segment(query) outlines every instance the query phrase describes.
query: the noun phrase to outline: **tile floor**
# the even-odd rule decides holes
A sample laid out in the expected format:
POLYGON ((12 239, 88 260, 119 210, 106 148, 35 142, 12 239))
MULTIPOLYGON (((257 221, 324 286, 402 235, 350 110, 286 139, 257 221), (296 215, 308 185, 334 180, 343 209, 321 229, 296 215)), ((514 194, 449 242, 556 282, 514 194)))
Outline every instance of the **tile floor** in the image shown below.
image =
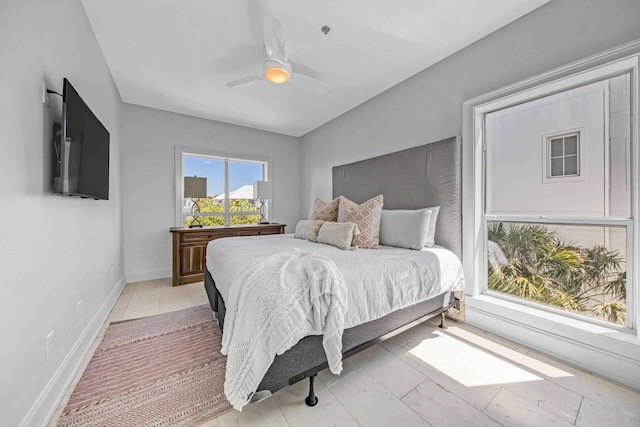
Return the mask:
MULTIPOLYGON (((450 322, 448 330, 438 329, 436 321, 429 321, 384 341, 346 360, 343 373, 338 377, 325 370, 319 373, 315 388, 320 402, 313 408, 307 408, 303 401, 307 393, 308 381, 304 381, 279 391, 264 401, 249 405, 241 412, 233 411, 202 425, 209 427, 245 426, 435 426, 604 426, 609 427, 640 426, 640 393, 613 383, 557 361, 542 354, 461 323, 450 322)), ((152 315, 208 303, 202 282, 172 288, 169 278, 128 284, 113 309, 108 321, 116 321, 152 315)), ((54 425, 69 396, 70 390, 52 420, 54 425)), ((73 383, 79 380, 80 372, 73 383)))

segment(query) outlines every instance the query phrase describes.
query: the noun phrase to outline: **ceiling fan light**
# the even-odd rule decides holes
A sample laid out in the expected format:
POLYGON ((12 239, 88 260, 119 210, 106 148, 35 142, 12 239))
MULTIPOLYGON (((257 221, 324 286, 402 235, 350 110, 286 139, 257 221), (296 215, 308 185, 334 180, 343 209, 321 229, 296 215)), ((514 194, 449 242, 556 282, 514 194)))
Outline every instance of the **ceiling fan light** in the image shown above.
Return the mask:
POLYGON ((268 81, 272 83, 279 84, 286 83, 290 77, 290 73, 285 68, 277 66, 273 66, 265 69, 264 73, 265 77, 268 81))

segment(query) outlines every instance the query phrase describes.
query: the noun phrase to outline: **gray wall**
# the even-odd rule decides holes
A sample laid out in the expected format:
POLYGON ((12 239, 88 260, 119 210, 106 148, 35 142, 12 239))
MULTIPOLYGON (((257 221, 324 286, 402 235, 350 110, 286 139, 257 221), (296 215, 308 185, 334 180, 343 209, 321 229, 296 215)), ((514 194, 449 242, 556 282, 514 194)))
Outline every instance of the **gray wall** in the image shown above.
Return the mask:
POLYGON ((0 4, 0 213, 0 400, 0 425, 17 427, 22 421, 31 426, 46 424, 48 414, 54 410, 84 353, 99 330, 124 282, 120 178, 120 117, 121 101, 80 1, 74 0, 45 1, 3 0, 0 4), (51 125, 53 119, 60 119, 62 99, 52 94, 47 106, 42 103, 42 83, 45 79, 49 88, 61 92, 63 77, 67 77, 111 134, 110 201, 98 201, 52 195, 51 155, 52 145, 51 125), (45 360, 45 337, 51 330, 55 331, 49 360, 45 360), (76 303, 82 300, 78 319, 76 303))
POLYGON ((122 175, 125 185, 123 189, 124 245, 126 276, 128 282, 171 276, 171 242, 169 228, 176 225, 175 212, 175 147, 180 146, 209 151, 224 155, 249 158, 257 156, 269 159, 269 174, 273 184, 274 196, 270 203, 269 221, 288 224, 287 232, 292 232, 299 218, 300 170, 299 166, 300 146, 298 138, 137 106, 123 103, 123 158, 122 175))
POLYGON ((549 3, 339 117, 301 138, 303 144, 301 161, 302 173, 301 212, 305 217, 314 197, 331 199, 331 167, 337 165, 391 152, 462 134, 462 102, 469 99, 640 37, 640 0, 554 0, 549 3))

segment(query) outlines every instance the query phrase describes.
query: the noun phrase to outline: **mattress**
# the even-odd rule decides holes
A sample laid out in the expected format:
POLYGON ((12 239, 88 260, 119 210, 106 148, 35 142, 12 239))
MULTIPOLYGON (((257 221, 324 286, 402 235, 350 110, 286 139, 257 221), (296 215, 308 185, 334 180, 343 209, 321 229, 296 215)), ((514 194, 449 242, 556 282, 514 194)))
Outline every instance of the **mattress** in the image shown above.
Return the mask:
POLYGON ((348 290, 347 309, 344 328, 348 328, 377 319, 398 310, 450 291, 464 290, 464 280, 461 262, 453 252, 441 247, 424 248, 420 250, 412 250, 386 246, 375 249, 342 250, 332 246, 294 238, 292 234, 277 235, 237 237, 217 239, 209 242, 207 249, 206 266, 212 276, 223 299, 228 302, 230 287, 237 271, 241 271, 255 258, 296 248, 328 257, 333 260, 344 277, 348 290))

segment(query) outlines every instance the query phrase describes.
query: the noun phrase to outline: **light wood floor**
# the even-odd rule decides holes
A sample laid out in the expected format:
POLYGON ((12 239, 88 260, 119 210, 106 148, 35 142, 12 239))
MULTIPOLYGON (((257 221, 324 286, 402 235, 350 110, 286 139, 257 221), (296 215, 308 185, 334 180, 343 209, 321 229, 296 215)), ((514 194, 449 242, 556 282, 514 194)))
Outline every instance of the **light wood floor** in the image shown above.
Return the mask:
MULTIPOLYGON (((448 330, 439 329, 436 322, 427 322, 370 348, 344 361, 344 372, 339 377, 323 370, 315 384, 320 404, 311 409, 303 403, 309 381, 304 381, 281 390, 262 402, 249 405, 241 412, 233 411, 203 425, 209 427, 246 426, 435 426, 604 426, 609 427, 640 426, 640 393, 631 390, 562 363, 531 350, 463 324, 450 322, 448 330)), ((202 283, 171 287, 169 278, 128 284, 114 307, 109 320, 116 321, 152 315, 208 303, 202 283)), ((69 396, 70 390, 52 420, 54 425, 69 396)))

